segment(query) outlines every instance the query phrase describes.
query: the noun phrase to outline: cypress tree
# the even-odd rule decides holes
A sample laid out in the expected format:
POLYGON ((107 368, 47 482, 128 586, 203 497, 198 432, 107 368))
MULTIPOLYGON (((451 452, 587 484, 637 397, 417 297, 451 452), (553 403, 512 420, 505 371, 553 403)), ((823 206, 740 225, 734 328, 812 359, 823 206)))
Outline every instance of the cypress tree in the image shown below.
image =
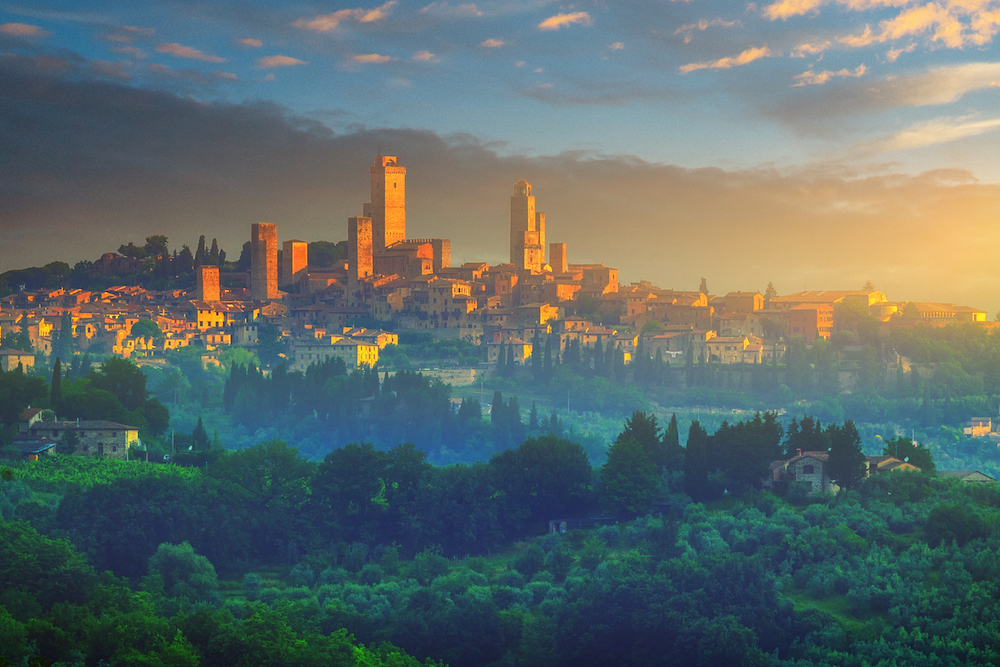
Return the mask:
POLYGON ((594 373, 598 376, 603 376, 604 372, 604 363, 605 357, 603 349, 602 337, 599 335, 593 349, 594 365, 594 373))
POLYGON ((533 377, 536 382, 541 379, 542 371, 542 360, 540 334, 537 326, 534 331, 532 342, 532 352, 531 361, 533 377))
POLYGON ((707 451, 707 433, 695 419, 691 424, 684 457, 684 467, 685 491, 696 501, 701 501, 707 498, 707 474, 708 470, 707 451))
POLYGON ((529 419, 529 426, 528 424, 529 431, 534 432, 539 430, 539 421, 537 408, 536 403, 533 399, 529 419))
POLYGON ((50 390, 50 406, 54 411, 55 409, 61 399, 61 382, 62 378, 60 357, 57 357, 53 367, 53 372, 50 390))
POLYGON ((202 416, 199 416, 196 426, 192 434, 193 446, 194 450, 201 451, 207 449, 210 441, 202 420, 202 416))

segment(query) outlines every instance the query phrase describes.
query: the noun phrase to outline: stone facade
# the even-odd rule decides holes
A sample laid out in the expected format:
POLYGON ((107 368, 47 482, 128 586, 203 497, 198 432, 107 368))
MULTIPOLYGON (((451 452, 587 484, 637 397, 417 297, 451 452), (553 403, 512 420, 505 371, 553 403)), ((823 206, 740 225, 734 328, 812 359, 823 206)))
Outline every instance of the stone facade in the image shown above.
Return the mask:
POLYGON ((282 248, 281 279, 281 284, 286 286, 298 283, 305 277, 308 271, 308 243, 298 240, 283 241, 282 248))
POLYGON ((37 421, 28 428, 28 433, 33 436, 45 436, 58 441, 62 439, 67 431, 75 431, 80 439, 75 454, 90 458, 114 458, 127 460, 129 447, 139 443, 138 427, 100 420, 88 421, 55 421, 51 422, 37 421))
POLYGON ((251 298, 260 301, 272 300, 278 298, 277 277, 277 233, 275 224, 262 222, 252 224, 251 245, 251 298))
POLYGON ((371 217, 375 253, 404 240, 406 236, 405 219, 405 180, 406 168, 398 165, 397 156, 376 156, 374 166, 370 168, 371 186, 370 203, 365 205, 364 217, 371 217))
POLYGON ((221 300, 221 294, 219 272, 218 266, 209 266, 203 265, 198 268, 197 277, 196 300, 208 302, 217 302, 221 300))
POLYGON ((566 243, 549 243, 549 263, 554 273, 565 274, 568 268, 566 249, 566 243))
POLYGON ((515 184, 514 194, 510 197, 510 260, 516 269, 521 270, 540 271, 545 262, 544 235, 544 214, 535 211, 535 202, 531 186, 524 179, 515 184))

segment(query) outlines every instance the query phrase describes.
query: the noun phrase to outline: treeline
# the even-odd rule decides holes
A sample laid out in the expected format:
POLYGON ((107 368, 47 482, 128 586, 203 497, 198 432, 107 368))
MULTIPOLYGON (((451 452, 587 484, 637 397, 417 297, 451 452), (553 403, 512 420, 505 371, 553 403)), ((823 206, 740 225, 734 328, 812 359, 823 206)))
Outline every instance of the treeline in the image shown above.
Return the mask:
POLYGON ((517 396, 505 398, 495 391, 489 419, 483 417, 483 406, 477 400, 467 399, 456 405, 451 399, 451 386, 416 372, 401 370, 380 379, 378 371, 365 367, 349 373, 342 359, 332 358, 311 364, 304 372, 287 372, 281 363, 268 375, 253 365, 233 364, 223 390, 222 409, 231 416, 233 423, 253 432, 261 428, 273 429, 302 444, 304 450, 316 458, 345 442, 367 441, 383 449, 399 442, 412 442, 438 463, 486 459, 493 453, 515 446, 529 436, 562 435, 563 425, 555 414, 542 415, 533 405, 525 422, 517 396))

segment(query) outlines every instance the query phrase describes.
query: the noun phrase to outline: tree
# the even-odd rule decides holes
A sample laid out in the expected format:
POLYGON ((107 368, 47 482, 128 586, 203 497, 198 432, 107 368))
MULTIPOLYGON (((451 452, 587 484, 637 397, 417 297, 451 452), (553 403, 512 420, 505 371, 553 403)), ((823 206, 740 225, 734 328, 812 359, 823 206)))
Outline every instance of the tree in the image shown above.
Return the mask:
POLYGON ((186 541, 178 545, 162 543, 149 559, 149 574, 160 576, 165 594, 170 597, 183 597, 193 602, 205 599, 208 594, 218 590, 218 582, 215 569, 209 560, 204 556, 197 554, 191 545, 186 541))
POLYGON ((707 453, 708 435, 696 419, 691 424, 685 450, 684 463, 685 491, 695 500, 700 501, 706 499, 708 495, 708 487, 707 483, 708 465, 707 453))
POLYGON ((163 235, 154 235, 145 238, 145 244, 144 248, 148 256, 155 256, 166 255, 168 252, 168 238, 163 235))
POLYGON ((768 302, 778 296, 777 290, 776 289, 772 282, 769 281, 767 285, 763 297, 764 295, 765 302, 768 302))
POLYGON ((196 426, 192 434, 193 445, 193 449, 197 451, 203 451, 207 450, 210 441, 206 430, 204 427, 202 417, 199 416, 196 426))
POLYGON ((679 430, 676 413, 673 413, 667 428, 663 435, 663 445, 666 461, 665 465, 668 470, 677 470, 681 468, 684 457, 684 450, 679 443, 679 430))
POLYGON ((75 428, 69 428, 64 431, 59 443, 57 446, 57 453, 61 454, 70 455, 75 454, 81 441, 75 428))
POLYGON ((110 357, 103 362, 100 371, 90 371, 90 388, 104 390, 115 396, 125 409, 131 411, 143 409, 148 398, 148 394, 146 390, 146 377, 138 367, 132 361, 116 357, 110 357))
POLYGON ((141 319, 136 322, 132 327, 130 334, 133 338, 148 338, 159 339, 163 338, 163 333, 157 322, 151 320, 141 319))
POLYGON ((830 445, 830 451, 827 463, 827 472, 830 479, 843 489, 856 489, 865 478, 866 470, 866 458, 862 451, 860 436, 853 421, 847 419, 841 427, 831 423, 827 428, 830 445))
POLYGON ((870 292, 875 290, 876 289, 873 283, 869 280, 867 280, 862 287, 862 291, 865 291, 870 292))
POLYGON ((623 441, 629 439, 633 440, 641 445, 646 455, 659 469, 666 465, 666 452, 663 442, 660 437, 660 430, 656 416, 638 410, 633 412, 630 417, 626 419, 623 431, 617 437, 616 442, 623 441))
POLYGON ((53 351, 58 358, 66 359, 68 363, 73 357, 75 345, 72 329, 72 316, 69 311, 65 311, 61 318, 61 322, 55 350, 53 351))
POLYGON ((61 389, 61 379, 62 381, 61 364, 60 359, 57 357, 54 364, 52 378, 50 388, 50 406, 54 409, 58 404, 62 397, 61 389))
POLYGON ((911 464, 925 472, 935 471, 935 465, 930 450, 926 447, 917 445, 910 438, 898 437, 885 442, 882 452, 882 456, 890 456, 911 464))
POLYGON ((600 472, 601 486, 601 505, 608 514, 623 519, 632 519, 649 510, 655 500, 659 481, 658 465, 645 453, 641 444, 633 439, 628 438, 616 441, 608 450, 608 459, 600 472))

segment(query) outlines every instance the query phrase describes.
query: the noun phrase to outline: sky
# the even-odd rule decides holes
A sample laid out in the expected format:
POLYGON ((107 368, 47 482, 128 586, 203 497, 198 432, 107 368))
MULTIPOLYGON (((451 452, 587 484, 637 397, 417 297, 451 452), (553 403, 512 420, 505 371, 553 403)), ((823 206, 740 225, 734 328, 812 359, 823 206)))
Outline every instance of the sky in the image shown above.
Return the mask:
POLYGON ((213 237, 234 257, 256 221, 277 222, 279 239, 340 240, 368 197, 368 169, 375 153, 398 155, 407 172, 408 236, 452 238, 452 261, 506 261, 509 196, 522 177, 532 183, 538 209, 546 212, 549 240, 567 242, 570 262, 602 262, 619 268, 623 282, 649 280, 664 288, 696 289, 703 276, 714 294, 774 285, 781 294, 807 289, 856 289, 869 279, 892 300, 936 300, 1000 311, 1000 238, 1000 62, 995 44, 1000 26, 1000 0, 777 0, 754 3, 689 0, 414 2, 232 2, 51 0, 0 4, 0 272, 60 260, 74 263, 161 232, 174 247, 213 237))

